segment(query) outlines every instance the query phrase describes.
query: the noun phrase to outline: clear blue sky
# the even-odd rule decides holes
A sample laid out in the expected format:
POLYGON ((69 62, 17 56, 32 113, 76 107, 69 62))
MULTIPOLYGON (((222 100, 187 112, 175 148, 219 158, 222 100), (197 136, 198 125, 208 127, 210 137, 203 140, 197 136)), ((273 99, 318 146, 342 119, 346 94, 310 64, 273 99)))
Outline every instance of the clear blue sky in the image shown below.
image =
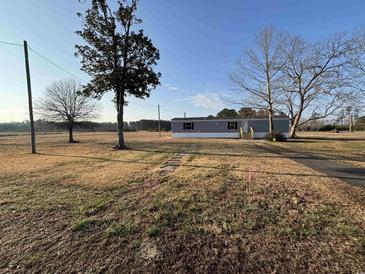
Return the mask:
MULTIPOLYGON (((162 73, 161 86, 156 89, 150 98, 144 101, 133 99, 127 108, 125 118, 129 121, 144 118, 157 118, 156 107, 160 103, 163 120, 183 115, 184 110, 189 117, 214 114, 220 109, 229 105, 229 101, 239 101, 239 96, 233 95, 229 75, 242 51, 243 46, 249 45, 258 31, 266 25, 271 24, 310 39, 318 39, 334 32, 351 29, 365 24, 365 0, 308 0, 304 1, 294 0, 228 0, 224 1, 212 0, 140 0, 139 17, 143 19, 143 27, 160 51, 161 58, 156 69, 162 73)), ((2 0, 0 12, 0 40, 19 43, 26 39, 30 46, 86 81, 89 77, 79 70, 80 66, 78 59, 74 57, 74 44, 81 40, 73 33, 81 27, 81 20, 74 14, 85 9, 89 3, 81 4, 76 0, 2 0)), ((22 47, 0 45, 0 122, 9 121, 20 121, 28 119, 25 75, 22 47)), ((31 73, 34 98, 39 98, 47 85, 56 80, 70 76, 46 62, 34 53, 30 53, 31 73)), ((115 121, 116 114, 109 95, 101 99, 102 109, 99 121, 115 121)))

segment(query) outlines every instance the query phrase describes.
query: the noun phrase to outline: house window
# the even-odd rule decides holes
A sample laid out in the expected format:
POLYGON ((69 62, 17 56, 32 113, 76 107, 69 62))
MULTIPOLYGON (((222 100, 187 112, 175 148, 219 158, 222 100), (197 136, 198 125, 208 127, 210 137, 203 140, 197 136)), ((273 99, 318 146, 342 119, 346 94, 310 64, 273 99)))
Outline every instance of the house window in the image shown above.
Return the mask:
POLYGON ((184 123, 183 126, 184 130, 194 130, 194 123, 190 122, 186 123, 184 123))
POLYGON ((237 121, 229 121, 228 124, 228 130, 237 130, 237 121))

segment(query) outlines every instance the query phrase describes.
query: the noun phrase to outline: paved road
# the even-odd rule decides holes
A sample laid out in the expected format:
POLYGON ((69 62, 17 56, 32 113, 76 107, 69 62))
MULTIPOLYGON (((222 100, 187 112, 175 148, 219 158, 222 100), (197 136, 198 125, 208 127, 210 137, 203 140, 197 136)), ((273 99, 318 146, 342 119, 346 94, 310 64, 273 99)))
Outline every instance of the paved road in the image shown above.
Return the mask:
POLYGON ((330 177, 338 178, 352 185, 365 188, 365 168, 359 168, 344 164, 332 161, 328 158, 305 152, 300 152, 291 150, 284 148, 280 148, 264 144, 266 145, 260 145, 260 147, 267 151, 276 153, 281 155, 284 157, 289 158, 308 167, 327 175, 330 177))

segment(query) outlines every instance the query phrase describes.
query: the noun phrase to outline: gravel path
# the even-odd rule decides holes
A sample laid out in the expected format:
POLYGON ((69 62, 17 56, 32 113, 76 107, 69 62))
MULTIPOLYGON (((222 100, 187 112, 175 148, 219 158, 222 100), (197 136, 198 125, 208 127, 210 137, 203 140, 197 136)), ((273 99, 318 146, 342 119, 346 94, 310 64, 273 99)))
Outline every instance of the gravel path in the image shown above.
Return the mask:
POLYGON ((180 166, 181 162, 184 157, 188 155, 188 152, 196 146, 195 144, 188 145, 185 149, 180 152, 176 154, 162 165, 160 168, 160 175, 162 176, 166 176, 171 173, 180 166))

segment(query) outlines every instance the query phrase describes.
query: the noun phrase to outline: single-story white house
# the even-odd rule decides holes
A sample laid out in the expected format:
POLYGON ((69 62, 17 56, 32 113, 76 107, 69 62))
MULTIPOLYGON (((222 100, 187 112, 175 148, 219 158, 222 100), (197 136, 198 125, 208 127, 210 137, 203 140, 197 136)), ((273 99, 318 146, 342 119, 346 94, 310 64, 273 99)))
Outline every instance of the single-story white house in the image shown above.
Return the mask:
MULTIPOLYGON (((250 133, 252 138, 264 138, 268 133, 269 123, 268 118, 227 118, 205 117, 193 117, 191 118, 175 118, 171 120, 172 132, 172 137, 179 138, 241 138, 244 133, 250 133)), ((289 135, 289 118, 285 117, 274 117, 273 122, 274 132, 280 133, 286 137, 289 135)))

